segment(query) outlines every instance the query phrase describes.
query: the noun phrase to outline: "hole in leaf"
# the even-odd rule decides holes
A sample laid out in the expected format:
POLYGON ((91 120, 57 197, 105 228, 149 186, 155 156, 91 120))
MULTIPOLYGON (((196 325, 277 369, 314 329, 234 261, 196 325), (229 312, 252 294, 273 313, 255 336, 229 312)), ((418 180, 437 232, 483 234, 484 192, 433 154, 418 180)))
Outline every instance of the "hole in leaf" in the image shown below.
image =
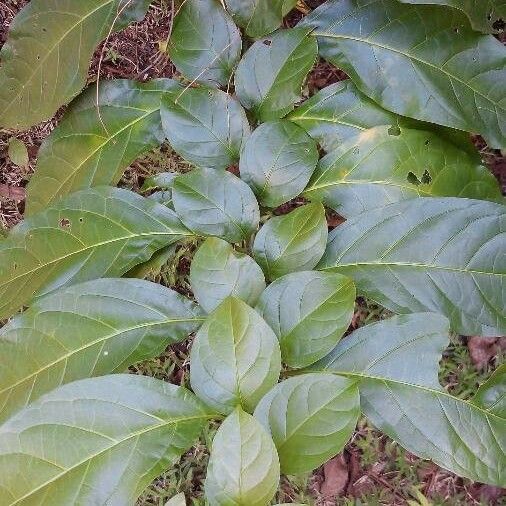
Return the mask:
POLYGON ((460 28, 456 27, 455 26, 454 31, 457 35, 459 33, 459 29, 460 28))
POLYGON ((429 139, 426 139, 424 143, 427 147, 428 146, 430 142, 429 139))
POLYGON ((425 170, 421 178, 419 179, 412 171, 408 172, 407 176, 406 178, 408 182, 417 186, 423 184, 430 184, 432 180, 432 178, 428 170, 425 170))
POLYGON ((492 12, 490 12, 487 16, 487 18, 490 22, 492 18, 492 12))
POLYGON ((388 134, 392 136, 399 136, 401 133, 401 131, 399 127, 397 126, 390 126, 388 130, 388 134))
POLYGON ((423 174, 421 180, 422 184, 430 184, 432 180, 432 178, 428 170, 426 169, 423 174))
POLYGON ((81 216, 79 219, 80 224, 81 222, 82 224, 84 220, 81 216))
POLYGON ((269 46, 271 45, 271 41, 267 39, 266 38, 263 42, 264 45, 269 46))
POLYGON ((66 228, 70 227, 71 223, 67 218, 62 218, 59 223, 61 228, 66 228))
POLYGON ((37 55, 36 58, 38 60, 40 60, 40 55, 37 55))
POLYGON ((18 265, 15 261, 13 264, 13 270, 16 270, 18 266, 18 265))
POLYGON ((506 26, 506 22, 501 18, 495 20, 492 25, 492 28, 497 31, 504 31, 504 30, 506 26))
POLYGON ((411 171, 407 173, 407 178, 406 178, 409 183, 416 185, 420 185, 421 183, 421 182, 415 174, 411 171))

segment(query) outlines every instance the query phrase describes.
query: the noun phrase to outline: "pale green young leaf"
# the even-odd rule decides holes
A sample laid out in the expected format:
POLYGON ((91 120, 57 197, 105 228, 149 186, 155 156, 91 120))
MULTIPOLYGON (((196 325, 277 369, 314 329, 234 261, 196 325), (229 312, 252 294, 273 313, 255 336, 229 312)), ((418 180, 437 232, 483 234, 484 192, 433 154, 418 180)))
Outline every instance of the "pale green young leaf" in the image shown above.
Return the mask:
POLYGON ((27 168, 29 161, 29 157, 27 149, 25 144, 20 140, 14 137, 9 140, 8 147, 8 156, 12 163, 18 166, 23 168, 27 168))

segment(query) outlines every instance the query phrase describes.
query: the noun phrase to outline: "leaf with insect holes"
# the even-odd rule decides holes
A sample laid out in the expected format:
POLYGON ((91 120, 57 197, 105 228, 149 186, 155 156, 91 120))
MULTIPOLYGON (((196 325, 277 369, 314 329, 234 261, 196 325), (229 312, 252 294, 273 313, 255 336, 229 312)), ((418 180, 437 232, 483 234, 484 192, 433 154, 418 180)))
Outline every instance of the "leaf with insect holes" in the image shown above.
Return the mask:
POLYGON ((504 200, 497 180, 486 167, 477 163, 468 155, 434 133, 403 128, 393 131, 393 127, 381 126, 363 131, 345 142, 338 148, 325 156, 320 160, 308 186, 303 194, 307 199, 320 201, 343 216, 348 217, 395 202, 418 197, 435 196, 453 196, 500 201, 504 200))
POLYGON ((27 168, 29 161, 29 157, 27 149, 25 144, 20 140, 14 137, 9 140, 8 147, 8 156, 12 163, 20 167, 27 168))
POLYGON ((250 506, 267 506, 275 495, 280 479, 280 469, 278 457, 274 443, 265 430, 256 419, 238 407, 226 418, 214 437, 212 445, 205 484, 205 494, 210 506, 245 505, 250 506))
POLYGON ((7 317, 37 296, 43 295, 64 286, 102 277, 120 276, 135 266, 151 258, 154 252, 178 241, 192 234, 181 224, 174 212, 163 206, 126 190, 108 187, 99 187, 74 193, 25 220, 11 230, 7 239, 0 242, 0 318, 7 317))
POLYGON ((306 133, 303 129, 288 121, 280 120, 262 124, 255 130, 246 142, 241 155, 239 168, 241 178, 251 186, 261 204, 268 207, 276 207, 299 195, 309 181, 318 161, 318 152, 316 144, 306 133))
POLYGON ((430 459, 444 468, 473 480, 501 486, 504 479, 504 450, 506 446, 505 420, 504 413, 495 412, 488 406, 472 400, 468 401, 454 397, 441 387, 438 380, 439 362, 449 342, 448 333, 448 320, 441 315, 433 313, 414 314, 398 316, 360 328, 339 342, 334 351, 311 368, 319 371, 328 372, 358 380, 362 410, 372 424, 398 442, 409 451, 424 459, 430 459))
POLYGON ((321 56, 346 72, 361 91, 387 109, 403 115, 471 132, 480 133, 492 147, 506 147, 506 56, 502 44, 492 36, 473 32, 466 16, 458 9, 446 9, 433 5, 408 5, 395 0, 329 0, 303 19, 302 26, 313 29, 312 35, 317 37, 321 56))
POLYGON ((343 80, 322 89, 303 103, 287 116, 288 119, 306 130, 309 135, 316 140, 325 151, 329 152, 339 147, 343 142, 367 129, 383 125, 399 126, 433 132, 460 149, 465 151, 479 163, 482 159, 472 142, 468 133, 446 127, 401 116, 383 108, 357 89, 351 80, 343 80))
POLYGON ((281 366, 281 357, 277 338, 271 329, 255 310, 236 297, 228 297, 210 314, 198 332, 192 346, 190 358, 191 363, 190 378, 192 388, 199 397, 219 412, 225 414, 231 413, 237 405, 251 412, 264 394, 278 382, 281 366))
MULTIPOLYGON (((504 27, 504 23, 506 20, 506 0, 398 0, 401 2, 409 4, 432 4, 452 7, 463 11, 469 19, 473 28, 478 31, 486 33, 496 33, 501 31, 504 27)), ((443 16, 445 11, 441 10, 443 16)))
POLYGON ((328 231, 324 207, 319 203, 303 205, 286 215, 274 217, 267 221, 256 235, 253 246, 253 257, 263 269, 267 279, 272 280, 295 271, 311 270, 318 262, 324 253, 327 239, 328 231))
POLYGON ((235 21, 240 27, 244 29, 245 34, 253 38, 261 37, 274 31, 281 25, 284 15, 296 4, 297 0, 225 0, 226 6, 235 21))
POLYGON ((204 319, 202 310, 194 303, 174 291, 154 283, 132 279, 99 279, 63 288, 37 300, 23 313, 15 317, 0 329, 0 354, 4 359, 0 365, 0 418, 5 419, 43 394, 63 384, 88 377, 123 371, 131 364, 158 355, 169 345, 183 340, 198 328, 204 319), (75 332, 68 329, 80 329, 75 332))
POLYGON ((134 504, 137 498, 151 481, 176 462, 185 451, 191 447, 212 415, 190 391, 157 379, 136 375, 120 374, 81 380, 63 386, 45 395, 12 417, 0 427, 0 505, 37 504, 43 506, 59 506, 75 504, 118 505, 134 504))
POLYGON ((200 235, 207 235, 220 237, 232 243, 237 243, 247 238, 258 228, 260 213, 257 201, 252 191, 247 184, 229 172, 202 168, 180 175, 175 179, 172 193, 175 210, 183 223, 191 230, 200 235))
POLYGON ((190 80, 217 87, 225 87, 229 82, 233 71, 240 58, 242 44, 241 33, 218 0, 185 0, 177 12, 167 49, 170 57, 179 72, 190 80))
POLYGON ((238 66, 235 78, 236 93, 243 106, 251 110, 257 119, 263 122, 268 120, 281 118, 293 109, 295 102, 300 99, 302 85, 308 73, 311 69, 317 57, 317 45, 316 40, 308 35, 308 29, 295 28, 279 31, 263 40, 255 42, 245 53, 238 66))
POLYGON ((91 59, 96 46, 113 31, 121 30, 132 22, 143 19, 151 0, 138 0, 126 2, 122 0, 85 0, 74 2, 66 0, 32 0, 19 12, 10 25, 8 38, 0 52, 1 67, 0 72, 0 126, 10 128, 25 129, 53 116, 60 106, 68 102, 79 93, 85 84, 91 59))
POLYGON ((215 90, 199 88, 189 88, 178 94, 164 94, 161 105, 161 115, 164 132, 173 149, 188 161, 198 166, 219 169, 226 168, 239 160, 239 155, 244 142, 250 134, 250 127, 244 110, 236 99, 220 90, 215 90))
POLYGON ((347 221, 332 231, 325 254, 317 267, 321 270, 345 274, 354 280, 358 291, 391 310, 400 313, 431 311, 443 314, 450 319, 452 329, 460 334, 497 336, 506 333, 506 317, 504 301, 504 278, 506 274, 506 257, 504 253, 506 206, 496 203, 460 198, 433 198, 427 197, 404 201, 363 213, 347 221))
POLYGON ((254 415, 270 433, 278 451, 281 469, 284 474, 298 474, 313 470, 341 451, 353 434, 360 412, 360 402, 357 381, 324 373, 315 373, 293 377, 278 384, 267 394, 262 399, 255 410, 254 415))
POLYGON ((68 194, 82 189, 103 185, 115 185, 119 180, 124 170, 143 153, 161 144, 164 139, 160 116, 160 100, 163 93, 182 89, 180 84, 170 79, 156 79, 146 83, 139 83, 131 80, 120 79, 109 81, 102 81, 99 86, 97 103, 96 86, 91 86, 70 105, 60 123, 43 142, 38 153, 36 169, 27 187, 27 215, 32 215, 68 194))
POLYGON ((265 279, 261 267, 248 255, 235 251, 231 245, 218 238, 210 237, 199 247, 192 260, 190 274, 191 287, 196 299, 206 312, 211 312, 229 296, 237 297, 251 306, 255 304, 265 288, 265 279))
POLYGON ((339 274, 308 271, 289 274, 275 280, 262 294, 256 308, 259 313, 275 332, 279 339, 283 362, 294 368, 307 366, 322 358, 333 349, 348 327, 353 317, 356 291, 351 279, 339 274))

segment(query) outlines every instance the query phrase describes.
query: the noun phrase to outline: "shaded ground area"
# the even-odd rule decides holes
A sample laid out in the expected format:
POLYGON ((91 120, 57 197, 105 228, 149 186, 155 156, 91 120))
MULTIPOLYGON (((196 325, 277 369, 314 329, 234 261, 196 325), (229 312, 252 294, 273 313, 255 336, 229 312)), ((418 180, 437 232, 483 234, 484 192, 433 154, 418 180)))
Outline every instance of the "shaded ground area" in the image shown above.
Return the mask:
MULTIPOLYGON (((387 437, 376 431, 363 418, 344 452, 310 475, 294 478, 283 478, 277 498, 278 502, 303 502, 321 506, 344 505, 387 505, 422 504, 425 497, 434 505, 453 505, 504 504, 504 491, 496 487, 478 484, 458 477, 429 462, 416 458, 387 437)), ((163 51, 169 34, 171 19, 171 0, 157 0, 151 6, 145 19, 116 34, 96 51, 89 73, 89 83, 96 81, 100 65, 100 79, 127 78, 141 80, 174 76, 175 69, 163 51)), ((63 108, 52 120, 20 133, 0 131, 0 227, 5 231, 21 220, 24 208, 23 191, 33 171, 38 149, 64 112, 63 108), (27 145, 30 160, 27 167, 19 167, 11 162, 7 154, 8 141, 14 135, 27 145)), ((504 356, 504 340, 489 338, 468 339, 454 336, 441 364, 441 382, 452 394, 468 399, 504 356)), ((179 464, 155 481, 138 502, 139 506, 162 505, 177 492, 184 491, 195 505, 203 505, 202 486, 208 455, 205 442, 210 442, 216 427, 210 426, 200 443, 185 455, 179 464)), ((131 368, 131 373, 151 375, 177 384, 188 385, 190 340, 169 348, 159 357, 131 368)), ((135 162, 126 172, 120 184, 138 191, 147 176, 156 172, 188 170, 189 166, 165 144, 135 162)), ((174 259, 150 274, 150 278, 191 296, 188 278, 190 261, 198 243, 194 241, 179 246, 174 259)), ((346 77, 344 73, 321 60, 312 72, 303 91, 305 96, 346 77)), ((489 149, 480 137, 473 140, 504 189, 506 185, 506 162, 499 151, 489 149)), ((358 300, 351 330, 386 316, 387 312, 365 300, 358 300)), ((6 39, 9 22, 29 0, 2 0, 0 4, 0 46, 6 39)), ((285 20, 286 26, 293 26, 303 15, 295 9, 285 20)), ((329 215, 329 226, 336 226, 340 221, 338 216, 329 215)), ((306 0, 306 6, 314 9, 322 0, 306 0)), ((300 201, 278 209, 278 213, 286 213, 300 201)))

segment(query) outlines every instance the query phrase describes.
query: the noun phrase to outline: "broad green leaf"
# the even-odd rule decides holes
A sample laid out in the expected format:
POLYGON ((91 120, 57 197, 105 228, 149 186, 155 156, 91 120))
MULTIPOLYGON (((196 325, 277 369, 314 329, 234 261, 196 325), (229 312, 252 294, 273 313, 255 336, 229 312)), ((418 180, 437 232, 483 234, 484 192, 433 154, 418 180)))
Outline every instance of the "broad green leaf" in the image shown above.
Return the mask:
POLYGON ((307 100, 286 117, 305 129, 311 137, 315 139, 325 151, 329 152, 337 148, 349 138, 370 128, 383 125, 391 125, 434 132, 447 141, 464 150, 478 162, 482 159, 472 142, 468 133, 442 126, 405 117, 386 110, 357 89, 351 80, 344 80, 324 88, 307 100))
POLYGON ((240 58, 242 43, 241 34, 218 0, 186 0, 181 6, 174 20, 174 24, 168 46, 168 53, 178 71, 190 80, 217 87, 225 87, 229 82, 233 71, 240 58))
POLYGON ((311 270, 321 258, 325 250, 328 233, 324 207, 319 203, 315 203, 302 206, 292 211, 288 215, 274 217, 268 220, 262 227, 255 238, 252 254, 254 258, 262 268, 268 280, 272 280, 289 273, 297 271, 311 270))
POLYGON ((166 506, 186 506, 186 499, 184 493, 180 493, 170 499, 165 505, 166 506))
MULTIPOLYGON (((465 13, 474 29, 486 33, 490 33, 499 32, 503 26, 503 22, 506 21, 506 4, 505 0, 398 0, 404 3, 413 4, 433 4, 453 7, 461 10, 465 13)), ((441 10, 441 15, 445 15, 446 11, 441 10)))
POLYGON ((495 370, 488 380, 481 385, 472 400, 473 403, 482 408, 493 413, 502 418, 506 419, 506 364, 502 364, 495 370))
POLYGON ((352 280, 339 274, 307 271, 289 274, 275 280, 262 294, 256 308, 259 313, 274 331, 279 339, 283 362, 292 367, 305 367, 322 358, 333 349, 348 327, 353 316, 356 291, 352 280))
POLYGON ((276 385, 260 402, 255 410, 254 415, 270 433, 278 451, 281 469, 284 474, 297 474, 313 470, 341 451, 352 435, 360 413, 360 400, 356 381, 323 373, 314 373, 291 378, 276 385))
POLYGON ((172 190, 174 181, 178 174, 173 172, 160 172, 146 178, 141 188, 142 192, 152 190, 156 188, 160 188, 164 190, 172 190))
POLYGON ((199 330, 193 343, 190 357, 191 361, 190 379, 192 388, 201 399, 221 413, 230 414, 236 406, 241 406, 248 411, 252 411, 265 393, 277 383, 281 366, 280 350, 276 336, 259 314, 238 298, 229 297, 212 312, 199 330))
POLYGON ((131 364, 158 355, 170 344, 181 341, 198 328, 204 319, 199 307, 178 293, 154 283, 132 279, 99 279, 67 287, 34 301, 28 310, 16 317, 0 329, 0 354, 2 358, 0 365, 0 419, 4 419, 43 394, 63 384, 79 379, 123 371, 131 364))
POLYGON ((29 161, 29 157, 27 149, 25 144, 20 140, 14 137, 9 140, 8 147, 8 156, 12 163, 23 168, 27 168, 29 161))
POLYGON ((296 0, 259 0, 225 0, 226 6, 235 21, 244 31, 249 36, 253 38, 261 37, 270 33, 277 29, 281 24, 286 11, 290 10, 296 2, 296 0))
POLYGON ((299 195, 306 186, 317 164, 319 155, 315 141, 311 139, 303 129, 288 121, 280 120, 262 124, 255 130, 246 142, 240 158, 240 177, 251 186, 261 204, 268 207, 276 207, 299 195))
POLYGON ((344 216, 348 217, 395 202, 422 196, 455 196, 502 201, 503 197, 496 179, 486 167, 477 163, 468 155, 434 133, 404 128, 392 132, 392 127, 380 126, 363 131, 345 142, 338 148, 321 159, 304 194, 306 198, 322 202, 344 216))
POLYGON ((164 132, 172 147, 176 151, 184 158, 195 165, 219 169, 228 167, 239 160, 239 154, 244 142, 250 134, 250 127, 244 110, 236 99, 220 90, 215 90, 199 88, 189 88, 178 94, 167 94, 163 97, 161 107, 161 115, 164 132))
POLYGON ((0 242, 0 318, 8 317, 23 305, 29 303, 33 297, 43 295, 64 286, 102 277, 117 277, 150 258, 154 252, 192 234, 181 224, 174 212, 165 207, 126 190, 108 187, 99 187, 74 193, 27 219, 12 229, 7 239, 0 242))
POLYGON ((27 215, 34 214, 69 193, 86 188, 102 185, 116 185, 126 167, 143 153, 162 143, 164 136, 161 126, 160 111, 160 101, 163 91, 180 89, 179 83, 169 79, 158 79, 145 83, 124 79, 100 82, 97 105, 96 86, 91 86, 77 99, 70 105, 60 123, 43 142, 38 153, 36 169, 27 188, 27 215))
POLYGON ((120 30, 132 22, 142 19, 151 1, 147 0, 135 0, 128 2, 121 0, 85 0, 70 2, 66 0, 32 0, 18 14, 10 25, 9 36, 0 53, 2 64, 0 72, 0 126, 9 128, 24 129, 52 117, 59 107, 69 101, 80 92, 86 81, 90 61, 97 44, 112 31, 120 30))
POLYGON ((506 333, 506 323, 504 299, 505 291, 506 257, 504 253, 506 206, 489 202, 455 198, 419 198, 390 205, 367 212, 350 219, 331 233, 326 252, 319 265, 319 269, 337 272, 350 276, 354 280, 359 292, 365 294, 394 312, 403 313, 431 311, 443 314, 449 318, 453 330, 465 335, 501 335, 506 333))
POLYGON ((264 121, 281 118, 293 109, 295 102, 301 97, 301 87, 317 56, 317 44, 315 38, 308 36, 308 28, 295 28, 278 31, 264 40, 255 42, 248 50, 239 63, 235 78, 236 93, 243 106, 251 110, 259 121, 264 121))
POLYGON ((505 110, 506 106, 506 56, 502 44, 493 37, 473 32, 464 14, 457 9, 445 9, 431 5, 406 5, 394 0, 329 0, 302 20, 302 26, 313 29, 312 34, 317 37, 321 56, 346 72, 361 91, 387 109, 403 115, 463 130, 482 134, 492 147, 505 147, 506 134, 505 110))
POLYGON ((256 419, 238 407, 227 417, 217 432, 213 441, 205 485, 205 494, 210 506, 268 506, 278 487, 280 476, 280 468, 277 452, 272 440, 256 419))
POLYGON ((264 275, 259 265, 248 255, 235 251, 231 245, 218 238, 210 237, 199 247, 192 260, 190 274, 191 287, 196 299, 206 312, 211 312, 229 296, 237 297, 252 306, 257 302, 266 285, 264 275))
POLYGON ((173 202, 175 209, 182 222, 191 230, 200 235, 218 236, 232 243, 239 242, 247 238, 259 227, 260 213, 257 201, 251 189, 242 181, 230 172, 205 168, 201 169, 195 169, 176 178, 172 192, 173 202))
POLYGON ((175 257, 178 244, 173 244, 163 248, 155 252, 150 259, 134 267, 124 274, 123 276, 129 278, 137 278, 142 279, 150 277, 155 277, 159 275, 164 265, 166 265, 169 261, 175 257))
POLYGON ((26 506, 36 504, 40 506, 95 505, 132 505, 145 487, 162 472, 175 463, 197 438, 208 419, 212 416, 198 399, 188 390, 156 379, 135 375, 113 375, 81 380, 65 385, 47 394, 15 415, 0 427, 0 504, 7 506, 26 506))
POLYGON ((314 368, 360 380, 359 388, 362 408, 365 414, 376 427, 397 441, 408 450, 422 458, 430 459, 444 468, 473 480, 500 486, 504 483, 504 469, 506 442, 506 419, 504 415, 450 395, 438 383, 438 372, 441 355, 448 343, 448 321, 440 315, 427 313, 399 316, 362 327, 339 342, 335 350, 314 368))

